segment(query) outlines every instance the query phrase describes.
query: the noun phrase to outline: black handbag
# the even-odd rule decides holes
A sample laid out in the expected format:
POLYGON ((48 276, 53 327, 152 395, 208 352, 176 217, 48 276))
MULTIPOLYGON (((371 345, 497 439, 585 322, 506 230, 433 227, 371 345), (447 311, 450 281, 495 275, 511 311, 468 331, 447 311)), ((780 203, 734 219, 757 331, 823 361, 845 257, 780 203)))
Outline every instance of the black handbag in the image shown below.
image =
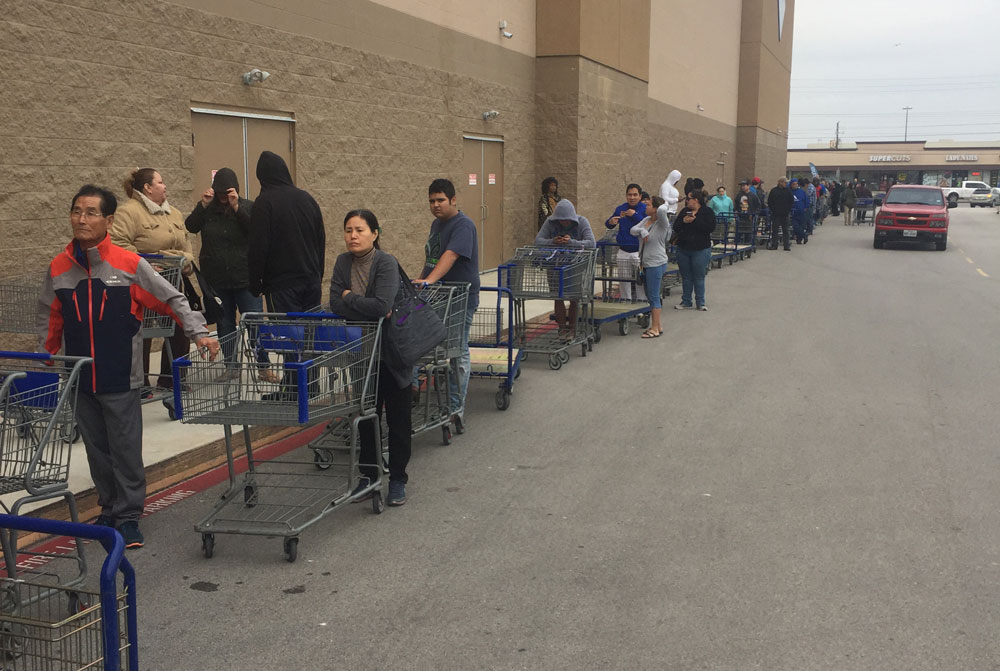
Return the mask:
POLYGON ((182 276, 183 282, 183 291, 193 311, 203 312, 207 324, 217 324, 222 315, 222 302, 205 279, 197 266, 192 264, 193 270, 192 274, 198 283, 200 294, 196 290, 189 276, 182 276))
POLYGON ((400 286, 389 317, 386 321, 383 336, 386 343, 384 354, 391 367, 398 368, 413 367, 421 357, 443 341, 448 333, 441 319, 427 302, 421 299, 404 270, 399 266, 400 286))

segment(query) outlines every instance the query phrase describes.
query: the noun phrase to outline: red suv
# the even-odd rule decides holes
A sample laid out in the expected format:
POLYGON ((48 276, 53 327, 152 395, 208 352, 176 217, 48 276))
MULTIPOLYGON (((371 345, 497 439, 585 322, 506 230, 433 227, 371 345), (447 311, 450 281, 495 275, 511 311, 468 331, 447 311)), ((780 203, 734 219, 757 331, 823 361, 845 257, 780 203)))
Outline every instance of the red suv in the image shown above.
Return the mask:
POLYGON ((949 221, 948 209, 958 205, 945 200, 942 189, 938 187, 917 185, 893 185, 885 195, 882 206, 875 219, 874 248, 881 249, 886 242, 907 241, 934 243, 938 251, 946 250, 949 221))

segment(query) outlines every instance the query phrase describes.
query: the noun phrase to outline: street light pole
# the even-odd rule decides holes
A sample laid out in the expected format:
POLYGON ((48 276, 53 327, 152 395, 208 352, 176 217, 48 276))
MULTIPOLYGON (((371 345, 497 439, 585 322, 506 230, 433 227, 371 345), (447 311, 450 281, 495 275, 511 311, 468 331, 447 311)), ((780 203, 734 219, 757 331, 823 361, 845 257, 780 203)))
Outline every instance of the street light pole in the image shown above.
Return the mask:
POLYGON ((909 112, 913 107, 907 106, 902 108, 906 113, 904 129, 904 141, 907 141, 908 137, 908 116, 909 112))

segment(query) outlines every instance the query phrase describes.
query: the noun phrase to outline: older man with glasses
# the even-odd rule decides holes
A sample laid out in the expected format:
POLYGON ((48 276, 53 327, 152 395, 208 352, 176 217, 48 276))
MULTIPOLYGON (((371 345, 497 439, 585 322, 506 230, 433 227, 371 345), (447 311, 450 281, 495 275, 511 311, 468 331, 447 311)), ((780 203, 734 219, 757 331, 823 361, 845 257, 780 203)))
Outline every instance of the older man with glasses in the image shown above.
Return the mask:
POLYGON ((63 348, 66 355, 91 357, 94 362, 83 369, 76 405, 76 416, 101 508, 96 524, 118 528, 128 548, 141 547, 145 542, 137 524, 144 507, 146 483, 142 454, 142 421, 139 388, 143 381, 142 354, 142 318, 145 307, 171 317, 183 327, 185 334, 214 359, 220 348, 217 340, 209 336, 203 316, 191 309, 185 297, 137 254, 112 244, 109 235, 117 205, 115 195, 102 187, 84 185, 73 198, 70 213, 73 240, 51 263, 40 295, 36 323, 41 349, 55 355, 63 348))

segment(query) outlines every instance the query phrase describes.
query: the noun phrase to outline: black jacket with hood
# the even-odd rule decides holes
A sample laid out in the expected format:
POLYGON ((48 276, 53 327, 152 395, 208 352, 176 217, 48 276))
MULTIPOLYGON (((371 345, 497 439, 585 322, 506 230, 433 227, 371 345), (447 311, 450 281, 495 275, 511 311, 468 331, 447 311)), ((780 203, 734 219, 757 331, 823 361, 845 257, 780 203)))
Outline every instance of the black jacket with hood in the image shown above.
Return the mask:
POLYGON ((220 195, 232 188, 239 192, 239 184, 235 172, 228 168, 221 168, 216 172, 212 185, 216 198, 206 207, 200 200, 185 222, 185 227, 192 233, 201 233, 200 265, 203 276, 210 286, 216 289, 244 289, 248 287, 248 265, 247 261, 251 216, 253 201, 239 197, 238 209, 235 213, 225 201, 219 202, 220 195))
POLYGON ((258 161, 255 173, 262 189, 253 206, 249 250, 249 290, 256 295, 289 288, 320 285, 324 274, 325 252, 325 231, 321 211, 315 200, 305 191, 294 186, 287 166, 281 157, 269 151, 263 151, 258 161))

